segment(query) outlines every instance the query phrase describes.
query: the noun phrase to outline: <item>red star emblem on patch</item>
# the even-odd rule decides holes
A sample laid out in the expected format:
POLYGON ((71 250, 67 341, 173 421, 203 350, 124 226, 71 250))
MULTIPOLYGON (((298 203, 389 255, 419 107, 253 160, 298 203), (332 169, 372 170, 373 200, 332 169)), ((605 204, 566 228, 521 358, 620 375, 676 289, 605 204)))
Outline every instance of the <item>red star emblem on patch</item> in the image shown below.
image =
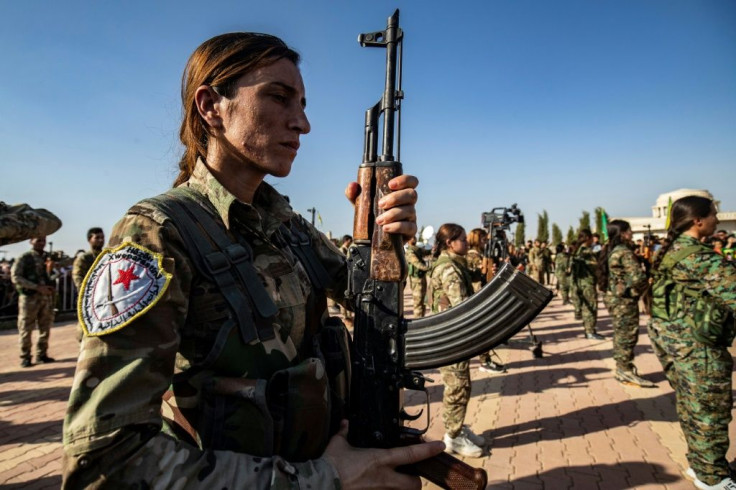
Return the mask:
POLYGON ((119 276, 118 277, 113 284, 114 285, 119 284, 123 284, 126 291, 130 289, 130 283, 134 280, 139 279, 139 276, 136 276, 133 271, 135 266, 133 264, 128 270, 120 269, 118 271, 119 276))

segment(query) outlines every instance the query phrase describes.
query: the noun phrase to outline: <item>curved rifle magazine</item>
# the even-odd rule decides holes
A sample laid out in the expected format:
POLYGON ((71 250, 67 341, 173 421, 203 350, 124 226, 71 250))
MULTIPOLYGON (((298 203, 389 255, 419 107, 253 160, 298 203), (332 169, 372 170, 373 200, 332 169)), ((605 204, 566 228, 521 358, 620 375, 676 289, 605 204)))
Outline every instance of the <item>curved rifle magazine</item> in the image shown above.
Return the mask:
POLYGON ((486 352, 511 338, 534 319, 552 299, 553 295, 551 291, 506 262, 498 271, 491 281, 480 290, 458 305, 440 313, 423 318, 407 320, 404 367, 408 369, 431 369, 456 363, 486 352))

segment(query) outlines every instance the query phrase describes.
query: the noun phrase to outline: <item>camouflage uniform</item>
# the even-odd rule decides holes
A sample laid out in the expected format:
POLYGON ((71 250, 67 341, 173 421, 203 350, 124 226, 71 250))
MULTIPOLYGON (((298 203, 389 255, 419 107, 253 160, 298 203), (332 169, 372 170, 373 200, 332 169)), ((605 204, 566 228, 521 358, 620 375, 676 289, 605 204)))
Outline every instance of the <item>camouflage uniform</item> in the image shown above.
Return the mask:
POLYGON ((591 248, 582 244, 575 252, 571 259, 571 291, 572 299, 576 312, 580 312, 586 334, 594 334, 597 317, 597 299, 595 283, 595 271, 597 263, 596 257, 591 248))
POLYGON ((638 342, 639 322, 638 298, 640 291, 647 285, 647 278, 639 262, 630 248, 623 244, 619 244, 611 252, 608 258, 609 280, 606 295, 606 303, 612 316, 613 336, 613 357, 618 368, 624 371, 633 371, 634 348, 638 342))
POLYGON ((33 237, 46 236, 51 234, 58 230, 62 224, 59 218, 45 209, 35 209, 26 204, 10 205, 0 201, 0 246, 19 242, 33 237))
MULTIPOLYGON (((89 250, 89 251, 81 253, 75 257, 72 269, 72 280, 75 287, 78 292, 81 290, 83 280, 93 264, 95 260, 99 255, 101 251, 89 250)), ((77 339, 81 342, 84 333, 82 325, 78 323, 77 328, 78 332, 77 339)))
POLYGON ((528 275, 538 282, 544 285, 544 262, 541 247, 534 245, 528 253, 528 262, 529 270, 527 271, 528 275))
POLYGON ((542 271, 539 278, 542 278, 542 284, 550 284, 550 273, 552 262, 552 254, 550 249, 546 246, 543 248, 541 248, 540 255, 541 255, 542 271))
MULTIPOLYGON (((688 445, 687 460, 700 481, 713 486, 729 476, 729 466, 725 456, 729 446, 728 427, 732 417, 732 374, 733 360, 728 349, 733 340, 733 316, 725 325, 726 334, 724 340, 714 345, 709 345, 696 339, 694 335, 693 320, 698 317, 697 307, 698 297, 686 296, 676 305, 679 310, 672 321, 656 317, 654 306, 648 328, 653 347, 664 369, 667 379, 675 391, 677 414, 688 445)), ((686 247, 697 246, 700 250, 689 255, 672 267, 671 276, 677 283, 705 292, 721 311, 733 313, 736 309, 736 267, 724 261, 722 257, 690 236, 680 235, 668 250, 664 258, 686 247)), ((654 301, 656 305, 659 298, 655 282, 654 301)))
POLYGON ((559 252, 555 258, 555 273, 557 280, 557 288, 561 295, 564 304, 569 303, 570 283, 570 277, 568 271, 570 267, 570 255, 565 252, 559 252))
POLYGON ((32 342, 31 338, 33 327, 37 326, 39 332, 36 345, 36 358, 46 357, 51 327, 54 320, 53 302, 54 296, 49 294, 43 294, 38 291, 38 286, 54 286, 53 282, 48 276, 45 262, 46 254, 31 250, 21 255, 15 262, 11 270, 11 279, 18 292, 18 318, 17 323, 19 334, 20 358, 30 360, 32 342))
POLYGON ((240 202, 227 191, 200 160, 186 185, 212 204, 228 231, 253 248, 253 268, 278 310, 269 328, 275 337, 246 344, 220 289, 198 271, 178 229, 160 209, 145 201, 133 206, 111 231, 110 247, 132 241, 162 256, 163 270, 172 276, 162 297, 149 310, 119 330, 99 336, 86 336, 83 342, 64 423, 63 487, 203 488, 340 488, 339 477, 331 463, 321 455, 331 434, 330 419, 324 408, 330 398, 324 385, 325 368, 307 356, 313 343, 314 322, 326 321, 326 302, 314 302, 314 290, 304 266, 299 262, 279 229, 290 220, 298 219, 311 238, 312 248, 332 281, 325 292, 341 302, 347 283, 346 259, 329 239, 292 211, 287 200, 264 181, 257 190, 252 205, 240 202), (289 426, 290 420, 272 418, 272 400, 263 393, 279 373, 297 374, 300 370, 313 384, 277 399, 275 403, 290 406, 301 423, 289 426), (280 426, 283 438, 281 447, 309 453, 293 458, 270 454, 267 446, 275 447, 275 432, 280 426), (247 448, 240 451, 203 443, 209 429, 221 435, 218 444, 247 448), (303 432, 316 429, 323 437, 310 437, 303 432), (195 411, 198 416, 180 417, 195 411))
POLYGON ((416 245, 409 244, 406 249, 405 256, 408 266, 409 285, 412 292, 413 308, 413 312, 414 318, 420 318, 425 316, 426 309, 425 298, 427 290, 427 284, 426 273, 429 269, 424 260, 426 253, 424 249, 416 245))
MULTIPOLYGON (((471 277, 466 267, 465 258, 447 251, 443 251, 432 269, 429 287, 432 298, 432 309, 434 313, 443 311, 458 304, 466 299, 472 292, 472 284, 471 277)), ((440 368, 444 385, 443 400, 443 417, 446 433, 453 438, 457 437, 461 432, 471 392, 471 385, 469 361, 464 361, 440 368)))

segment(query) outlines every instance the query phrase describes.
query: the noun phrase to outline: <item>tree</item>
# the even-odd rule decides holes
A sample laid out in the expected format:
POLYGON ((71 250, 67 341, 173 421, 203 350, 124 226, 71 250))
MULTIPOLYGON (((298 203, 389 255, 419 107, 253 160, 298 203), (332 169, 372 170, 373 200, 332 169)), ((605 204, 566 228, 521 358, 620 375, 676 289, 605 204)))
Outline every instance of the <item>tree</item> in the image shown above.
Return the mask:
POLYGON ((516 227, 515 232, 514 243, 517 248, 524 245, 525 241, 525 223, 519 223, 516 227))
POLYGON ((549 242, 549 221, 548 214, 546 210, 544 210, 542 215, 538 215, 538 221, 537 240, 542 241, 549 242))
POLYGON ((555 246, 563 242, 563 236, 561 231, 559 227, 556 223, 552 223, 552 242, 555 246))
POLYGON ((583 211, 580 219, 579 224, 578 232, 583 229, 589 229, 591 228, 590 221, 590 213, 586 211, 583 211))
POLYGON ((576 235, 572 226, 570 226, 567 233, 567 239, 566 241, 568 245, 572 245, 576 240, 576 235))

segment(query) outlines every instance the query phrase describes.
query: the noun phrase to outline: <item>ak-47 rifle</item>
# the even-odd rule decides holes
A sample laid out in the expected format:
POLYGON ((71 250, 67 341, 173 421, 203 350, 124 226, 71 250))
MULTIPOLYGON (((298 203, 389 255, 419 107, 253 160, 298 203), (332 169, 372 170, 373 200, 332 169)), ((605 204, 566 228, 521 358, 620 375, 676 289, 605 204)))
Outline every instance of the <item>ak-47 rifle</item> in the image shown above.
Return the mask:
MULTIPOLYGON (((358 40, 363 47, 382 47, 386 49, 386 80, 382 99, 366 111, 363 160, 358 175, 361 192, 355 204, 354 241, 348 253, 349 277, 347 296, 352 300, 355 309, 350 396, 348 409, 349 427, 348 440, 353 446, 387 448, 419 443, 429 424, 429 399, 424 376, 417 370, 444 366, 470 358, 507 340, 536 316, 551 299, 551 292, 512 268, 503 266, 491 282, 465 302, 449 310, 427 318, 408 320, 403 317, 403 296, 407 269, 401 236, 384 233, 374 220, 383 211, 377 206, 381 197, 389 193, 388 181, 402 173, 399 155, 394 156, 395 119, 403 96, 401 88, 401 48, 403 33, 399 27, 399 10, 388 18, 386 30, 359 35, 358 40), (427 427, 420 429, 404 426, 404 421, 417 419, 423 414, 410 415, 403 410, 403 389, 425 392, 427 427), (383 134, 381 152, 378 156, 378 121, 383 114, 383 134)), ((405 470, 423 477, 444 488, 486 488, 487 476, 484 470, 474 468, 444 452, 437 456, 415 464, 405 470)))

